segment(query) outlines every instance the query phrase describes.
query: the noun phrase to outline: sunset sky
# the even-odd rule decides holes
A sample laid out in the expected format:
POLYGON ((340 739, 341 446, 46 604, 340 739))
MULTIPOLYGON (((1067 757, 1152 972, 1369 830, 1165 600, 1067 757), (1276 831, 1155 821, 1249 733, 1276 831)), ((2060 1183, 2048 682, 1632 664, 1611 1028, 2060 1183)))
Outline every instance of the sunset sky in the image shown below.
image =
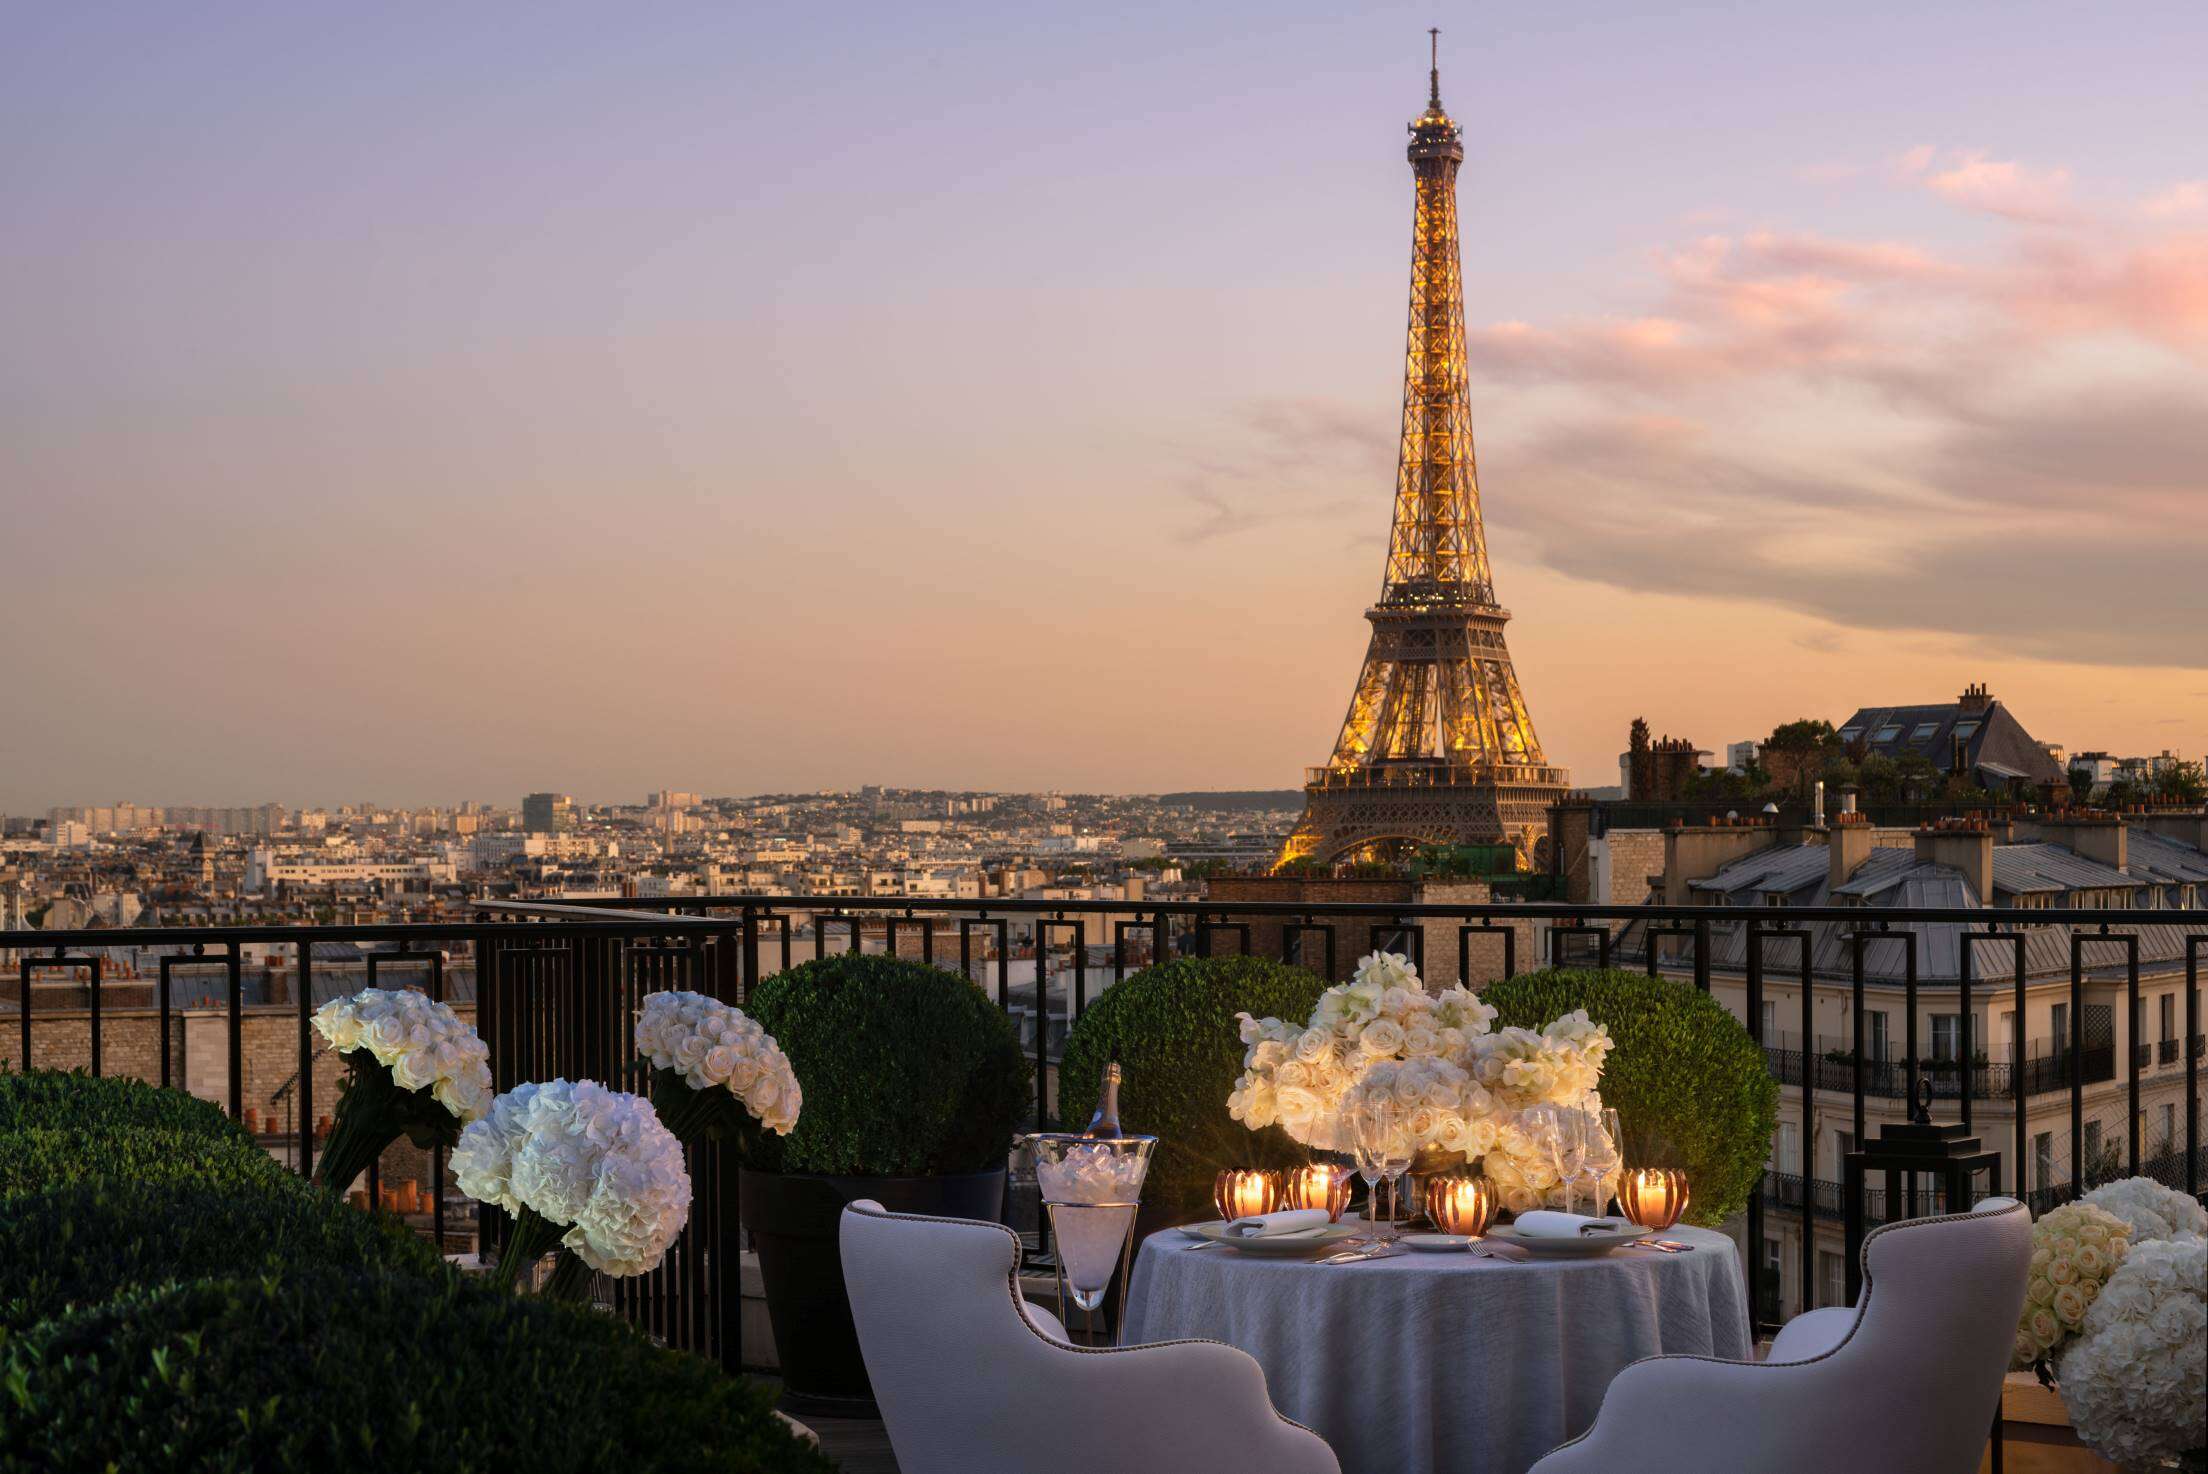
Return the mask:
POLYGON ((1411 205, 1403 123, 1423 104, 1427 25, 1441 25, 1443 99, 1467 132, 1460 192, 1483 499, 1512 649, 1548 756, 1605 785, 1634 716, 1715 749, 1795 717, 1938 699, 1985 680, 2038 737, 2125 752, 2208 747, 2208 7, 2171 5, 1503 4, 731 5, 19 6, 0 57, 0 805, 499 800, 550 787, 594 799, 883 784, 1065 790, 1291 786, 1331 748, 1379 591, 1399 401, 1411 205))

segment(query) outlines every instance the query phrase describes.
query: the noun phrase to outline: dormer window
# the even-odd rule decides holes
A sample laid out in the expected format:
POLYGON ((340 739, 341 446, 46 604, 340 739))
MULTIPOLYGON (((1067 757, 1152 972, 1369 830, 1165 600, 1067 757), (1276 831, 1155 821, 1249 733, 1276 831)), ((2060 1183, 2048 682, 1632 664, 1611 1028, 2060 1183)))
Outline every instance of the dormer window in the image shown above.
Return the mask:
POLYGON ((1976 720, 1965 720, 1957 723, 1953 730, 1953 736, 1958 740, 1966 740, 1976 732, 1982 724, 1976 720))
POLYGON ((1902 731, 1902 727, 1897 723, 1890 723, 1880 727, 1873 735, 1873 743, 1884 744, 1894 741, 1902 731))
POLYGON ((1921 742, 1927 740, 1937 732, 1940 723, 1936 722, 1920 723, 1911 733, 1910 741, 1915 742, 1921 742))

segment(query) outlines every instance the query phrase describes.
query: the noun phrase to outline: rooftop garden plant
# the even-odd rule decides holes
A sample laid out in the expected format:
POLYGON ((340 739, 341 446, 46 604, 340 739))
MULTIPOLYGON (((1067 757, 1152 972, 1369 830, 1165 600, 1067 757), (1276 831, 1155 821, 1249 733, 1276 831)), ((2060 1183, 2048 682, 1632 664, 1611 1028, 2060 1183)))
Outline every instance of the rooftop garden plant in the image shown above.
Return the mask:
POLYGON ((1061 1066, 1058 1116, 1076 1130, 1093 1112, 1103 1069, 1116 1052, 1124 1071, 1119 1110, 1125 1129, 1161 1138, 1145 1186, 1145 1198, 1178 1215, 1205 1210, 1215 1173, 1225 1167, 1279 1167, 1302 1162, 1309 1154, 1276 1126, 1253 1132, 1230 1116, 1227 1102, 1243 1069, 1244 1051, 1237 1015, 1309 1018, 1326 983, 1309 971, 1261 957, 1181 958, 1143 970, 1112 986, 1087 1007, 1068 1035, 1061 1066))
POLYGON ((831 1464, 772 1414, 770 1394, 733 1379, 698 1357, 658 1348, 613 1316, 508 1295, 452 1277, 323 1270, 210 1281, 133 1292, 0 1341, 0 1393, 10 1404, 0 1423, 0 1470, 131 1470, 138 1474, 215 1470, 319 1473, 344 1466, 390 1473, 527 1469, 549 1474, 620 1469, 626 1474, 828 1474, 831 1464))
POLYGON ((1776 1126, 1778 1090, 1760 1048, 1723 1005, 1684 982, 1618 970, 1549 969, 1494 984, 1480 996, 1499 1011, 1495 1026, 1540 1029, 1546 1021, 1578 1009, 1607 1028, 1613 1043, 1599 1083, 1603 1104, 1620 1112, 1625 1167, 1664 1166, 1684 1168, 1691 1188, 1687 1221, 1714 1227, 1744 1209, 1761 1176, 1776 1126))
POLYGON ((894 957, 844 954, 813 961, 760 982, 745 1002, 745 1011, 778 1044, 803 1091, 803 1111, 786 1136, 753 1129, 744 1136, 744 1156, 755 1171, 892 1176, 965 1174, 1002 1166, 1015 1129, 1031 1099, 1031 1074, 1012 1021, 979 987, 953 972, 894 957))

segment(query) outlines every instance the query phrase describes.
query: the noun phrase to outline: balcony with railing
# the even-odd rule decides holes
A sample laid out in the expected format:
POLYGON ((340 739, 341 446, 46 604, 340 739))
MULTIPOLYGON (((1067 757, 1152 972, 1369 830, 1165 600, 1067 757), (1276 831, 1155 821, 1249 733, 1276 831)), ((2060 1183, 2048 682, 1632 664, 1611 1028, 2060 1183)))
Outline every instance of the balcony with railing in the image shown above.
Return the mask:
MULTIPOLYGON (((1805 919, 1877 929, 1927 918, 1924 909, 1716 914, 1717 908, 1386 902, 865 900, 837 897, 724 897, 492 905, 460 924, 0 932, 8 993, 0 999, 0 1057, 11 1065, 64 1066, 182 1085, 219 1103, 294 1170, 310 1171, 320 1149, 337 1073, 308 1022, 319 1002, 370 983, 417 986, 472 1012, 499 1089, 551 1077, 625 1080, 634 1055, 626 1024, 646 992, 683 987, 740 1003, 765 976, 808 954, 888 950, 961 973, 1016 1019, 1035 1074, 1030 1125, 1059 1128, 1057 1078, 1066 1032, 1105 990, 1156 959, 1256 950, 1310 960, 1399 945, 1419 963, 1446 942, 1450 959, 1431 982, 1481 985, 1606 939, 1628 919, 1665 928, 1683 952, 1681 988, 1710 987, 1693 954, 1718 919, 1747 930, 1751 958, 1743 1026, 1759 1034, 1763 955, 1795 944, 1805 919), (1468 944, 1483 937, 1500 942, 1491 956, 1468 944)), ((1832 1041, 1760 1040, 1786 1115, 1806 1130, 1904 1100, 1912 1076, 1930 1082, 1934 1116, 1970 1125, 1976 1106, 2005 1102, 1994 1146, 2010 1164, 2030 1161, 2034 1132, 2073 1131, 2089 1091, 2116 1085, 2121 1111, 2102 1110, 2103 1154, 2068 1153, 2068 1182, 2034 1184, 2035 1193, 2069 1195, 2151 1164, 2164 1180, 2196 1196, 2202 1190, 2199 1019, 2184 1018, 2194 1050, 2143 1050, 2183 1069, 2117 1070, 2113 1047, 2074 1050, 2037 1040, 2022 1061, 1835 1057, 1832 1041), (2154 1141, 2169 1105, 2180 1141, 2154 1141)), ((623 1285, 606 1306, 670 1345, 747 1366, 736 1173, 708 1146, 691 1221, 660 1268, 623 1285)), ((1843 1229, 1845 1203, 1837 1183, 1771 1171, 1737 1228, 1751 1246, 1785 1223, 1802 1229, 1792 1296, 1767 1275, 1747 1276, 1753 1321, 1767 1331, 1822 1298, 1815 1246, 1843 1229)), ((428 1160, 405 1217, 447 1252, 497 1251, 505 1218, 450 1192, 441 1152, 428 1160)), ((2208 947, 2208 912, 2159 915, 2188 929, 2195 971, 2208 947)), ((2060 921, 2091 937, 2126 917, 2078 911, 2060 921)), ((1891 1221, 1897 1208, 1875 1187, 1865 1193, 1865 1225, 1891 1221)), ((1021 1223, 1033 1266, 1052 1263, 1047 1231, 1021 1223)), ((2010 917, 1972 911, 1952 917, 1997 932, 2010 917)), ((366 1201, 401 1207, 371 1174, 366 1201)), ((2016 1191, 2014 1180, 1981 1182, 1979 1192, 2016 1191)))

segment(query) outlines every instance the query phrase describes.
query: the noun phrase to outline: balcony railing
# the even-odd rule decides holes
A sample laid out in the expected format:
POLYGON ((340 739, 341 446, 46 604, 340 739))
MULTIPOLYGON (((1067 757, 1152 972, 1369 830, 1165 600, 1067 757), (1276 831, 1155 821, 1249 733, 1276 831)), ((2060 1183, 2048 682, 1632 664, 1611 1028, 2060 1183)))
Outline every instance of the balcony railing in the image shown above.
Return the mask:
MULTIPOLYGON (((1588 945, 1607 959, 1610 939, 1628 921, 1665 938, 1678 957, 1644 962, 1708 991, 1716 926, 1745 938, 1745 1027, 1760 1036, 1764 981, 1801 958, 1809 924, 1843 924, 1855 938, 1891 940, 1908 923, 1965 922, 1988 948, 2016 937, 2013 912, 1941 909, 1605 907, 1526 903, 947 900, 732 896, 491 905, 468 923, 412 925, 117 929, 0 934, 0 1060, 141 1075, 217 1097, 241 1120, 249 1110, 274 1117, 263 1138, 303 1173, 316 1158, 316 1118, 333 1108, 336 1065, 319 1052, 309 1017, 318 1002, 372 983, 419 986, 473 1011, 500 1089, 548 1077, 629 1079, 629 1020, 643 993, 679 986, 740 1002, 760 978, 810 953, 889 949, 963 972, 1018 1018, 1036 1070, 1033 1122, 1053 1128, 1056 1060, 1065 1033, 1102 989, 1157 959, 1248 950, 1297 961, 1333 978, 1374 945, 1405 949, 1433 979, 1478 985, 1588 945), (1034 981, 1012 982, 1014 954, 1032 966, 1034 981)), ((1939 1116, 1970 1126, 1975 1103, 2006 1097, 2014 1110, 2002 1123, 2009 1164, 2030 1161, 2035 1130, 2082 1138, 2086 1087, 2113 1079, 2111 1050, 2064 1049, 2015 1069, 1913 1057, 1862 1063, 1814 1058, 1805 1090, 1801 1055, 1776 1042, 1770 1063, 1804 1143, 1847 1121, 1860 1141, 1868 1102, 1930 1079, 1939 1116)), ((721 1147, 704 1147, 693 1167, 699 1191, 688 1228, 661 1270, 622 1285, 616 1308, 671 1344, 741 1361, 736 1171, 721 1147)), ((2139 1169, 2150 1125, 2147 1105, 2181 1101, 2172 1184, 2200 1193, 2199 1020, 2187 991, 2187 1067, 2142 1081, 2125 1070, 2123 1120, 2097 1104, 2107 1149, 2091 1161, 2071 1151, 2069 1192, 2139 1169)), ((2084 1014, 2086 953, 2099 968, 2138 913, 2069 911, 2038 925, 2070 928, 2072 1019, 2084 1014)), ((1749 1200, 1747 1240, 1760 1247, 1765 1209, 1791 1192, 1812 1226, 1841 1217, 1831 1193, 1777 1178, 1749 1200)), ((1908 985, 1905 1018, 1933 991, 1970 1017, 1972 997, 2003 993, 2009 984, 1947 978, 1908 985)), ((2208 911, 2161 912, 2153 922, 2183 929, 2192 981, 2208 948, 2208 911)), ((442 1160, 431 1164, 439 1199, 430 1229, 441 1237, 466 1224, 466 1205, 442 1202, 442 1160)), ((1750 1275, 1751 1311, 1766 1326, 1783 1313, 1750 1275)), ((1800 1283, 1815 1297, 1814 1233, 1802 1234, 1800 1283)), ((495 1245, 504 1220, 486 1209, 474 1214, 478 1242, 495 1245)), ((2124 987, 2135 999, 2141 982, 2133 950, 2124 987)), ((1805 1038, 1817 989, 1802 989, 1805 1038)))

